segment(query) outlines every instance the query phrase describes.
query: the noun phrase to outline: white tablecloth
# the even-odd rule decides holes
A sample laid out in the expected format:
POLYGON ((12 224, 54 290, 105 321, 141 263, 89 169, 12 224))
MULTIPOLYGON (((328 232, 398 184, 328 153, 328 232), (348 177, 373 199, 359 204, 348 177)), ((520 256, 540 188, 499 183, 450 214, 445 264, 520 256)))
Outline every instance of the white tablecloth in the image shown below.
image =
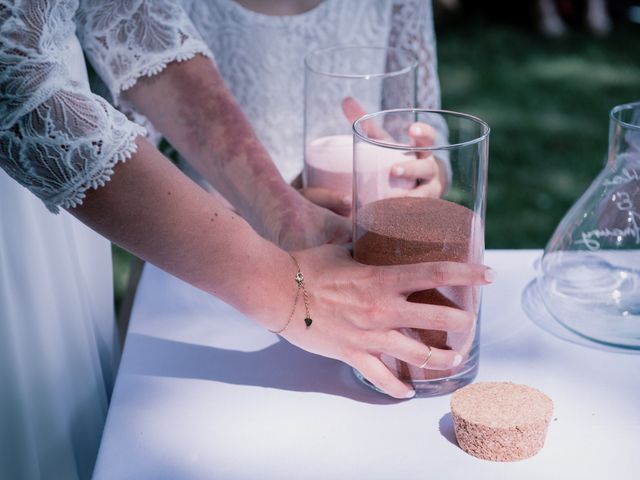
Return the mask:
POLYGON ((487 251, 486 263, 498 270, 497 282, 484 290, 479 381, 511 381, 537 387, 553 398, 555 408, 545 447, 535 458, 513 463, 497 463, 480 460, 464 453, 455 442, 449 410, 449 396, 398 402, 370 390, 358 382, 347 365, 303 352, 250 322, 232 308, 147 264, 140 284, 94 476, 98 480, 131 479, 467 479, 640 479, 640 355, 567 341, 543 329, 541 325, 571 340, 553 321, 545 317, 527 285, 535 277, 534 262, 540 251, 515 251, 487 251), (523 300, 536 319, 536 324, 524 313, 523 300))

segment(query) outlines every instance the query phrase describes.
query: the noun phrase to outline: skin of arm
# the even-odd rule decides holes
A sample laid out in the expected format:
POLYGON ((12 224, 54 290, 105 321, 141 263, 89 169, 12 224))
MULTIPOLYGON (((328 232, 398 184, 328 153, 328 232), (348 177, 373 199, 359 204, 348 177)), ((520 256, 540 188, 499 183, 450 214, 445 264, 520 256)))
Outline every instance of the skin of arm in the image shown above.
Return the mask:
POLYGON ((316 206, 299 195, 297 191, 283 180, 268 153, 258 140, 251 126, 228 89, 212 61, 201 55, 187 61, 170 65, 158 75, 141 79, 125 93, 126 98, 156 126, 176 149, 215 187, 260 234, 287 249, 303 248, 327 243, 342 243, 350 240, 350 224, 344 219, 325 209, 316 206))
POLYGON ((147 141, 139 138, 137 152, 131 159, 117 167, 111 180, 105 187, 90 191, 82 205, 68 211, 80 220, 124 248, 195 286, 223 299, 268 328, 276 328, 271 322, 281 316, 280 308, 272 306, 290 301, 287 296, 295 295, 295 287, 286 288, 273 274, 271 286, 253 282, 251 278, 261 279, 289 264, 288 255, 273 244, 255 233, 244 219, 237 214, 225 208, 183 174, 147 141))
MULTIPOLYGON (((278 331, 287 323, 296 293, 295 265, 287 253, 254 232, 245 220, 220 205, 213 197, 193 183, 144 139, 138 139, 138 152, 129 160, 117 166, 111 179, 105 186, 88 192, 83 204, 68 211, 89 226, 130 251, 203 290, 217 296, 266 328, 278 331)), ((410 292, 446 285, 479 285, 490 283, 491 274, 485 266, 442 262, 384 267, 373 267, 356 263, 345 248, 333 244, 294 252, 305 276, 313 324, 309 329, 303 322, 302 307, 281 334, 288 341, 308 351, 341 360, 356 368, 378 388, 397 398, 413 397, 412 387, 395 378, 378 357, 384 353, 417 366, 423 364, 429 347, 400 333, 399 328, 419 328, 469 332, 474 322, 472 313, 448 307, 409 303, 406 298, 410 292)), ((457 352, 434 349, 429 369, 449 369, 462 359, 457 352)))

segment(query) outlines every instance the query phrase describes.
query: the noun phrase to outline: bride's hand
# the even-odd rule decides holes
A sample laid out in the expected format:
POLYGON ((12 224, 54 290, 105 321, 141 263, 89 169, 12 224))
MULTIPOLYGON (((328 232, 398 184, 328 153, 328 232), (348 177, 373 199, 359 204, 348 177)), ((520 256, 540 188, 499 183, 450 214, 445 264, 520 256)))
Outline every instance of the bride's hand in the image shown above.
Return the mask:
MULTIPOLYGON (((391 175, 398 178, 410 179, 416 181, 416 187, 405 194, 414 197, 433 197, 438 198, 444 193, 447 187, 448 181, 446 168, 441 163, 434 155, 429 152, 416 152, 416 158, 405 162, 394 165, 391 170, 391 175)), ((416 122, 411 125, 409 129, 409 134, 413 145, 416 146, 428 147, 434 144, 436 133, 432 126, 422 123, 416 122)))
MULTIPOLYGON (((398 332, 402 328, 432 329, 453 332, 465 332, 471 329, 475 320, 472 314, 463 310, 442 306, 407 302, 407 296, 412 292, 444 286, 481 285, 488 284, 491 278, 490 268, 484 266, 449 262, 438 262, 408 265, 377 267, 356 263, 344 247, 327 245, 318 248, 297 252, 296 256, 305 280, 305 287, 309 294, 310 315, 313 321, 308 328, 304 321, 304 307, 301 298, 294 316, 281 335, 290 342, 308 351, 343 361, 355 368, 379 389, 396 398, 409 398, 415 394, 412 387, 397 379, 379 358, 382 353, 416 366, 423 365, 429 351, 427 346, 398 332)), ((432 354, 427 369, 446 370, 458 365, 462 359, 459 352, 432 348, 432 354)))
MULTIPOLYGON (((422 197, 439 197, 445 192, 448 182, 446 167, 435 156, 428 152, 417 152, 415 158, 395 165, 391 168, 391 176, 416 181, 416 187, 408 192, 405 196, 422 197)), ((415 122, 409 128, 409 136, 413 146, 428 147, 434 144, 436 133, 434 128, 427 124, 420 122, 415 122)), ((354 122, 366 113, 359 103, 351 97, 346 97, 342 103, 343 112, 349 122, 354 122)), ((372 122, 363 122, 363 128, 370 137, 384 140, 390 138, 389 134, 372 122)))

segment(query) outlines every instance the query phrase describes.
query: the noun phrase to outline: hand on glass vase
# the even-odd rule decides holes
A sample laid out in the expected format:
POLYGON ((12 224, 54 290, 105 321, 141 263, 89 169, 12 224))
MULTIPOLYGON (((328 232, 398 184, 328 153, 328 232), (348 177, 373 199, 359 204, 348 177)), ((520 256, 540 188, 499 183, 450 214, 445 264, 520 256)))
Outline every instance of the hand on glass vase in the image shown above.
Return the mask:
MULTIPOLYGON (((406 193, 406 196, 421 197, 440 197, 445 191, 448 184, 447 171, 438 159, 428 152, 418 152, 415 159, 411 159, 393 166, 390 174, 395 177, 416 181, 416 188, 406 193)), ((434 144, 436 133, 435 129, 426 123, 416 122, 409 127, 409 136, 413 146, 428 147, 434 144)), ((349 122, 354 122, 367 113, 353 97, 346 97, 342 103, 342 109, 349 122)), ((382 140, 391 138, 389 134, 372 123, 365 123, 364 127, 372 138, 378 138, 382 140)))
MULTIPOLYGON (((416 158, 394 165, 390 173, 394 177, 415 182, 415 187, 404 194, 407 196, 420 197, 440 197, 447 188, 448 180, 446 168, 432 155, 425 152, 416 153, 416 158)), ((297 179, 294 184, 307 199, 316 204, 344 216, 350 216, 352 197, 343 191, 320 187, 302 187, 301 179, 297 179)), ((432 126, 423 123, 413 123, 408 131, 412 145, 428 147, 434 144, 436 133, 432 126)), ((351 123, 367 113, 357 101, 351 97, 346 97, 342 103, 342 109, 347 120, 351 123)), ((364 127, 369 130, 369 135, 374 138, 389 139, 389 134, 375 125, 365 123, 364 127)))
MULTIPOLYGON (((432 262, 407 265, 375 266, 356 263, 346 248, 335 245, 326 245, 294 253, 304 273, 305 286, 309 294, 311 326, 307 326, 303 320, 304 308, 300 305, 288 322, 282 320, 271 328, 279 329, 281 337, 307 351, 343 361, 356 369, 377 388, 395 398, 410 398, 416 394, 410 385, 396 377, 380 357, 384 355, 406 362, 411 366, 433 370, 449 370, 459 365, 466 354, 463 350, 444 349, 426 346, 423 342, 402 333, 407 328, 462 333, 472 331, 475 319, 472 313, 454 307, 409 302, 407 298, 410 293, 444 286, 485 285, 493 281, 493 273, 487 266, 454 262, 432 262)), ((285 319, 284 313, 276 317, 285 319)))

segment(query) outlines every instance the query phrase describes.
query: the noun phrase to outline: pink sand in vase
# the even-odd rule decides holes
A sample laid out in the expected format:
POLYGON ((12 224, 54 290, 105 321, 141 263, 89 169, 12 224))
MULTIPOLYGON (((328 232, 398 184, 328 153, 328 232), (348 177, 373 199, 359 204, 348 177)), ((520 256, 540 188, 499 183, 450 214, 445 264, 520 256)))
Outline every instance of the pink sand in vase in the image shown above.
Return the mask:
MULTIPOLYGON (((359 262, 372 265, 392 265, 442 261, 481 263, 484 246, 483 228, 480 218, 468 208, 445 200, 430 198, 410 198, 406 197, 380 200, 366 205, 358 211, 354 249, 354 257, 359 262)), ((424 370, 383 355, 382 359, 388 367, 402 379, 407 381, 439 379, 457 374, 464 367, 475 333, 475 327, 471 332, 450 334, 444 331, 407 329, 402 332, 436 348, 455 349, 463 354, 463 363, 454 370, 424 370)), ((407 299, 412 302, 440 305, 463 309, 477 315, 479 292, 476 287, 444 287, 412 293, 407 299)))
MULTIPOLYGON (((353 137, 349 135, 334 135, 317 138, 310 143, 306 149, 305 166, 305 186, 327 188, 350 194, 352 190, 353 168, 353 137)), ((415 182, 407 179, 392 177, 390 173, 392 166, 410 160, 401 151, 376 147, 372 145, 362 143, 357 145, 357 149, 364 149, 359 155, 363 158, 371 159, 370 168, 361 168, 359 174, 359 185, 370 184, 362 190, 369 191, 376 194, 378 198, 383 198, 403 195, 408 190, 415 186, 415 182)))

